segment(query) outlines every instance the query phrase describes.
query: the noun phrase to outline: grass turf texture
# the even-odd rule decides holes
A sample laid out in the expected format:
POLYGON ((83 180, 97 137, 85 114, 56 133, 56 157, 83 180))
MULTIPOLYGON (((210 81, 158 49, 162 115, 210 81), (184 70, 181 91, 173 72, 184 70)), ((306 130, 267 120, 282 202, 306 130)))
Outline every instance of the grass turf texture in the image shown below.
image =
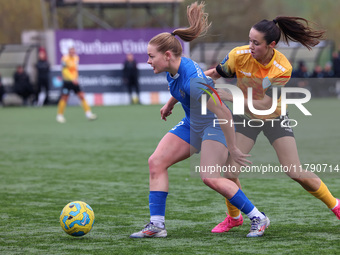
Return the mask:
MULTIPOLYGON (((192 177, 189 159, 170 168, 170 191, 167 202, 166 222, 168 237, 164 239, 152 239, 132 240, 128 238, 132 232, 139 231, 149 218, 148 205, 148 169, 147 160, 163 135, 179 121, 184 113, 178 104, 166 123, 160 120, 159 106, 134 106, 96 107, 94 111, 100 118, 92 123, 86 120, 80 107, 68 107, 66 111, 67 124, 60 124, 55 121, 56 107, 34 108, 0 108, 0 254, 226 254, 312 254, 330 254, 340 252, 340 223, 325 205, 306 192, 296 183, 287 178, 241 178, 244 191, 255 204, 271 218, 271 225, 262 238, 249 239, 245 237, 250 227, 249 220, 245 218, 244 225, 227 233, 213 234, 209 231, 225 217, 224 199, 204 185, 198 177, 192 177), (96 219, 93 230, 84 237, 76 238, 65 234, 59 224, 59 215, 64 205, 75 200, 86 201, 94 210, 96 219)), ((290 117, 299 121, 295 130, 301 161, 305 163, 327 163, 334 166, 339 163, 340 119, 332 113, 338 113, 340 101, 334 99, 314 100, 305 105, 313 117, 306 117, 294 107, 290 107, 290 117)), ((251 154, 254 164, 277 164, 276 153, 261 134, 251 154)), ((340 173, 323 179, 333 194, 340 198, 340 173)))

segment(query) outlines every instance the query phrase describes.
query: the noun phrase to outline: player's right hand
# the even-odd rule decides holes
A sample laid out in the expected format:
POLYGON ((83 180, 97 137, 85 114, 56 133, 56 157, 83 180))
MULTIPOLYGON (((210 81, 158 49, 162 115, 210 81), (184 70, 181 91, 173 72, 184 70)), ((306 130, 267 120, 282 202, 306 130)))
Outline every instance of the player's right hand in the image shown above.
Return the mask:
POLYGON ((173 106, 168 106, 170 105, 166 104, 161 108, 160 112, 161 116, 161 119, 165 121, 168 120, 165 118, 172 114, 173 106))

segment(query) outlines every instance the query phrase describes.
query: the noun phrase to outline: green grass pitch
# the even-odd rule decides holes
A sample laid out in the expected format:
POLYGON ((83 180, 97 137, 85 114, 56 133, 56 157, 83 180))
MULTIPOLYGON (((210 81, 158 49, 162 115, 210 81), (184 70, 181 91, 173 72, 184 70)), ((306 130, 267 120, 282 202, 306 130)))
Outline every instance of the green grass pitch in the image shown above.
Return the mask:
MULTIPOLYGON (((259 209, 267 214, 272 222, 262 238, 248 239, 246 235, 250 227, 249 220, 245 218, 244 225, 224 234, 213 234, 209 231, 224 218, 225 206, 223 197, 206 187, 190 168, 190 159, 169 168, 170 188, 167 202, 166 223, 168 238, 132 240, 128 237, 132 232, 139 231, 149 218, 148 205, 148 167, 147 160, 163 135, 184 116, 181 108, 178 104, 167 122, 161 121, 159 112, 160 106, 139 106, 94 107, 94 111, 99 117, 98 121, 87 122, 80 107, 67 107, 65 116, 68 123, 60 124, 55 121, 56 107, 32 108, 0 108, 0 254, 229 254, 339 254, 340 244, 340 223, 325 205, 306 192, 296 183, 284 176, 247 178, 240 178, 244 191, 259 209), (93 208, 96 218, 93 230, 84 237, 76 238, 65 234, 59 225, 59 215, 64 205, 75 200, 85 201, 93 208)), ((327 164, 333 167, 339 164, 340 119, 338 115, 340 107, 340 99, 313 99, 305 106, 314 116, 305 116, 294 106, 290 107, 290 117, 299 123, 295 130, 301 162, 311 164, 327 164)), ((278 164, 275 152, 262 134, 251 153, 254 164, 278 164)), ((324 175, 323 180, 336 197, 340 197, 340 173, 324 175)))

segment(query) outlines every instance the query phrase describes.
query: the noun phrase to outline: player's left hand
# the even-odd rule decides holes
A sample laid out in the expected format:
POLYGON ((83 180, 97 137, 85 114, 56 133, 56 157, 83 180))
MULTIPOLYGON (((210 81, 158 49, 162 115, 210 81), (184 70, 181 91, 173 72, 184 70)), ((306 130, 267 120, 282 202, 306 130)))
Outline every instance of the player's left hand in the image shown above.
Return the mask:
POLYGON ((242 153, 237 147, 236 149, 230 150, 229 151, 232 158, 236 163, 242 166, 247 166, 252 163, 251 161, 246 158, 251 156, 252 155, 242 153))

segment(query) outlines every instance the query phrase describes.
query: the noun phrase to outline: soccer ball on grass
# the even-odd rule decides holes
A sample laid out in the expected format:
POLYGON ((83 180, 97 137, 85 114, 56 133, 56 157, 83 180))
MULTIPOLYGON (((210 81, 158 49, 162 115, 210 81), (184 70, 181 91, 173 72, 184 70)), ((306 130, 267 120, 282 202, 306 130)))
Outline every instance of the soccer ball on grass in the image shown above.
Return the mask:
POLYGON ((92 229, 95 219, 93 209, 89 205, 84 202, 80 201, 74 201, 66 205, 61 212, 60 217, 60 222, 61 226, 66 233, 73 236, 82 236, 88 233, 92 229))

